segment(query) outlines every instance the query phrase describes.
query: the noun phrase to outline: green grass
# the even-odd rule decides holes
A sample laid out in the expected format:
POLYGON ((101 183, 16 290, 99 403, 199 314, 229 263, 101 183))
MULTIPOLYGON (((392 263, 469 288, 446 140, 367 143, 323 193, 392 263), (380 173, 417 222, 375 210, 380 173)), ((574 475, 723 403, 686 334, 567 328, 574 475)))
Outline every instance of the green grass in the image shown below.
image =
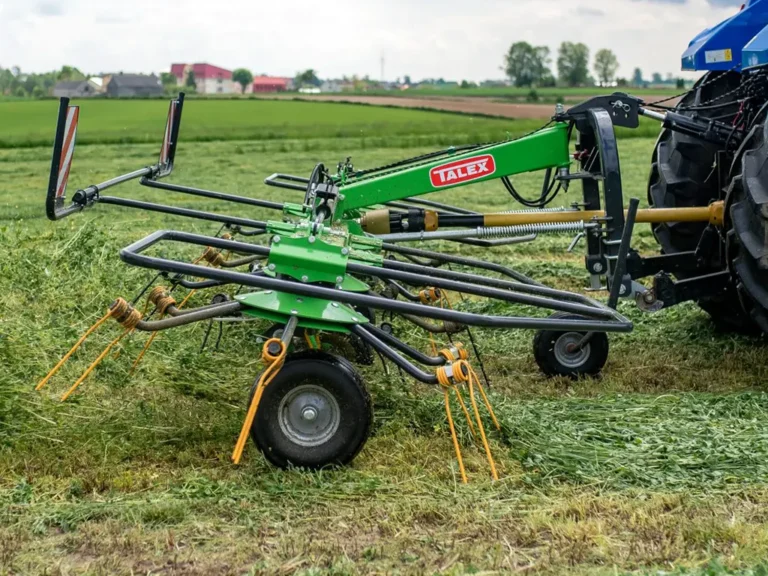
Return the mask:
MULTIPOLYGON (((497 141, 526 134, 542 126, 546 120, 497 118, 424 109, 405 109, 397 107, 310 101, 303 99, 295 101, 285 101, 253 99, 227 100, 194 100, 185 108, 180 138, 186 142, 257 140, 261 142, 299 140, 302 150, 323 150, 328 139, 357 138, 356 148, 401 148, 427 146, 446 146, 470 143, 497 141)), ((78 102, 81 108, 78 136, 79 145, 122 143, 160 143, 168 107, 166 100, 87 100, 78 102)), ((0 149, 51 146, 55 134, 58 103, 52 100, 28 101, 0 101, 0 149)), ((654 136, 658 129, 657 124, 643 119, 638 130, 619 130, 621 138, 654 136)))
MULTIPOLYGON (((510 127, 510 121, 428 111, 375 107, 351 106, 333 103, 278 101, 246 99, 240 100, 196 100, 185 108, 182 134, 185 141, 234 140, 261 140, 347 137, 409 139, 432 136, 437 133, 448 134, 461 141, 491 140, 504 138, 510 127)), ((134 143, 157 142, 161 139, 168 108, 167 102, 162 100, 82 100, 78 139, 79 143, 134 143)), ((53 140, 58 103, 54 101, 31 101, 0 102, 0 148, 50 145, 53 140)), ((527 131, 541 125, 541 120, 523 122, 513 128, 518 131, 527 131)))
MULTIPOLYGON (((611 354, 603 379, 572 382, 542 378, 531 356, 531 332, 475 330, 493 386, 492 396, 503 430, 490 436, 503 481, 490 483, 483 454, 462 434, 471 484, 460 486, 439 392, 373 366, 361 368, 376 405, 373 437, 350 468, 312 473, 275 471, 249 444, 241 467, 229 462, 251 383, 259 370, 259 327, 227 327, 220 350, 198 354, 205 325, 162 333, 134 376, 128 369, 144 343, 143 334, 127 340, 118 358, 108 358, 69 403, 57 399, 117 331, 113 324, 95 335, 40 394, 31 389, 115 296, 132 296, 150 274, 124 266, 116 256, 121 247, 160 227, 215 233, 215 226, 103 206, 54 224, 42 215, 49 149, 0 149, 0 573, 15 574, 201 574, 510 573, 764 575, 768 536, 768 394, 768 351, 759 340, 717 332, 702 311, 688 304, 648 317, 624 301, 620 308, 636 323, 635 333, 611 337, 611 354)), ((297 199, 294 194, 262 186, 262 176, 275 172, 306 174, 317 161, 330 165, 352 153, 356 167, 375 166, 422 150, 366 147, 358 136, 338 139, 181 143, 173 181, 277 200, 297 199)), ((511 265, 557 287, 581 290, 587 285, 581 254, 564 251, 570 239, 561 237, 486 252, 460 251, 511 265)), ((156 145, 92 145, 77 149, 71 189, 154 161, 156 145)), ((644 198, 652 138, 620 142, 627 195, 644 198)), ((438 198, 486 210, 510 209, 509 197, 497 182, 439 194, 438 198)), ((123 194, 201 209, 222 208, 212 200, 160 193, 129 184, 123 194)), ((648 254, 656 249, 648 228, 638 229, 634 246, 648 254)), ((428 339, 406 325, 398 325, 401 335, 427 350, 428 339)), ((538 175, 516 178, 519 189, 530 196, 539 186, 538 175)), ((238 216, 269 217, 267 211, 237 209, 238 216)), ((212 294, 200 293, 191 303, 205 305, 212 294)), ((579 200, 576 188, 561 199, 565 203, 579 200)), ((471 302, 475 310, 500 310, 471 302)))

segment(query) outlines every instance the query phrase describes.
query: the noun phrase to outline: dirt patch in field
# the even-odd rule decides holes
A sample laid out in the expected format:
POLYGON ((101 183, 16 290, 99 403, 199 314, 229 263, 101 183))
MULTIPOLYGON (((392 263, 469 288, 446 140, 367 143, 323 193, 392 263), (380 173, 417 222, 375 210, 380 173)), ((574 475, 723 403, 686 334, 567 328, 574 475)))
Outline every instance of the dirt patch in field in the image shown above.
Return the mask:
MULTIPOLYGON (((457 97, 440 97, 418 98, 354 95, 319 95, 302 97, 298 99, 310 101, 320 101, 343 102, 411 108, 423 108, 513 118, 521 118, 548 119, 554 114, 554 104, 521 104, 500 102, 494 99, 478 97, 465 98, 457 97)), ((288 95, 274 96, 281 99, 296 99, 296 96, 288 95)))

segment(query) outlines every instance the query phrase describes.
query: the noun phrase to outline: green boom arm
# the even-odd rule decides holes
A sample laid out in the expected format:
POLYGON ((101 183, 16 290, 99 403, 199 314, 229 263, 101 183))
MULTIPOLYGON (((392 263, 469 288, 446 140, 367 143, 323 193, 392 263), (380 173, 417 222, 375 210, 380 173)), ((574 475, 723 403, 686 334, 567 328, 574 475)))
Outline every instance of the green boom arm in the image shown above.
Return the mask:
POLYGON ((351 212, 362 208, 451 188, 517 174, 551 168, 567 167, 570 163, 569 146, 569 127, 567 123, 558 122, 552 126, 522 138, 485 147, 414 166, 383 173, 351 178, 339 186, 341 195, 336 209, 335 218, 349 218, 351 212))

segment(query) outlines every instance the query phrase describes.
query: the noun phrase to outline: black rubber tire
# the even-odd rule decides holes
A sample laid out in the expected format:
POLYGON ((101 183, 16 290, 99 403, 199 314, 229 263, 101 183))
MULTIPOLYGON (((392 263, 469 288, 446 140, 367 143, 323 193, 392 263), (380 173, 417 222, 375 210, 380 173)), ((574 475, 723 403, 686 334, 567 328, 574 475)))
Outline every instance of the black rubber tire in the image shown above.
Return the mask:
MULTIPOLYGON (((331 466, 342 466, 351 462, 363 447, 369 435, 373 419, 371 398, 365 388, 361 377, 352 365, 344 359, 321 351, 302 351, 288 356, 283 367, 264 391, 251 431, 251 438, 269 462, 280 468, 298 467, 309 469, 319 469, 331 466), (280 404, 294 389, 306 384, 312 384, 321 388, 334 398, 338 406, 338 426, 323 443, 310 447, 300 444, 288 436, 281 425, 280 404)), ((255 392, 255 383, 250 396, 255 392)))
MULTIPOLYGON (((578 334, 579 338, 584 336, 587 332, 569 331, 549 329, 539 331, 534 335, 533 346, 534 358, 542 372, 549 377, 563 376, 575 379, 582 377, 599 375, 607 361, 609 350, 609 342, 606 334, 599 332, 593 333, 592 337, 583 349, 583 358, 575 357, 574 362, 579 361, 579 365, 562 363, 558 356, 556 347, 561 338, 574 339, 571 335, 578 334)), ((561 319, 584 320, 582 316, 561 312, 552 315, 551 319, 561 319)))
MULTIPOLYGON (((711 172, 719 146, 681 133, 663 129, 658 139, 653 155, 648 187, 648 200, 652 207, 665 208, 706 206, 720 196, 718 180, 711 172)), ((709 101, 734 90, 741 83, 741 74, 734 72, 710 72, 704 76, 690 92, 676 106, 680 113, 691 116, 693 112, 679 109, 709 101)), ((652 225, 653 232, 663 251, 667 254, 695 250, 706 223, 665 223, 652 225)), ((708 110, 702 110, 694 112, 702 117, 726 114, 730 112, 731 107, 708 110)), ((738 104, 734 102, 732 112, 737 112, 738 104)))
MULTIPOLYGON (((718 178, 712 172, 716 155, 720 147, 693 137, 664 129, 659 136, 653 155, 648 187, 648 201, 652 207, 664 208, 706 206, 720 197, 718 178)), ((716 297, 700 300, 699 304, 722 329, 748 332, 753 329, 752 323, 744 313, 735 290, 728 290, 716 297)), ((664 255, 695 250, 706 225, 705 223, 665 223, 651 226, 664 255)), ((692 91, 677 104, 677 109, 710 101, 734 90, 742 80, 738 72, 710 72, 700 79, 692 91)), ((732 107, 695 111, 700 117, 738 112, 738 104, 734 102, 732 107)), ((725 270, 726 262, 714 261, 709 263, 709 269, 700 271, 699 275, 725 270)), ((733 94, 717 102, 724 103, 738 96, 733 94)), ((691 115, 691 111, 679 110, 682 114, 691 115)), ((686 274, 678 274, 679 279, 684 279, 686 274)))
POLYGON ((737 281, 737 293, 748 319, 763 332, 768 332, 768 121, 752 132, 741 159, 741 174, 735 177, 730 187, 727 202, 729 221, 725 221, 729 228, 727 243, 730 268, 737 281))

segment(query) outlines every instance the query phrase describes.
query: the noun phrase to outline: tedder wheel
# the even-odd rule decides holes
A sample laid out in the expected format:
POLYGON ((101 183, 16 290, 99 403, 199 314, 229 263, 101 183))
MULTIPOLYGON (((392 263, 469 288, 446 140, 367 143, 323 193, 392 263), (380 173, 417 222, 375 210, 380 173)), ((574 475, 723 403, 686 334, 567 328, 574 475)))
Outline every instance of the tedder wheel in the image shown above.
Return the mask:
MULTIPOLYGON (((588 342, 579 349, 572 349, 588 333, 579 331, 566 331, 550 329, 537 331, 533 341, 534 357, 538 365, 544 374, 551 377, 558 376, 566 376, 575 379, 584 376, 595 376, 599 374, 607 361, 609 349, 608 336, 604 333, 594 332, 588 342)), ((563 312, 552 314, 551 319, 584 320, 580 316, 563 312)))
POLYGON ((283 367, 265 389, 251 431, 251 436, 256 445, 271 463, 281 468, 292 466, 312 469, 349 464, 367 441, 372 422, 372 403, 360 376, 351 364, 344 359, 321 351, 303 351, 288 356, 283 367))
MULTIPOLYGON (((653 207, 664 208, 706 206, 720 197, 718 177, 713 171, 717 154, 723 148, 715 144, 667 129, 663 129, 658 139, 652 158, 652 164, 648 187, 648 200, 653 207)), ((733 92, 739 87, 742 76, 736 72, 710 72, 700 79, 694 88, 675 107, 678 112, 688 115, 696 114, 701 117, 721 116, 738 113, 740 94, 733 92), (714 102, 717 106, 695 110, 687 110, 684 108, 714 102)), ((664 255, 695 250, 706 225, 705 223, 665 223, 653 225, 653 233, 664 255)), ((751 331, 752 324, 742 308, 735 290, 729 290, 717 297, 702 299, 698 303, 721 327, 732 330, 751 331)), ((707 263, 710 271, 699 271, 697 275, 725 270, 726 262, 713 261, 707 263)), ((676 274, 681 279, 685 279, 686 274, 676 274)))

